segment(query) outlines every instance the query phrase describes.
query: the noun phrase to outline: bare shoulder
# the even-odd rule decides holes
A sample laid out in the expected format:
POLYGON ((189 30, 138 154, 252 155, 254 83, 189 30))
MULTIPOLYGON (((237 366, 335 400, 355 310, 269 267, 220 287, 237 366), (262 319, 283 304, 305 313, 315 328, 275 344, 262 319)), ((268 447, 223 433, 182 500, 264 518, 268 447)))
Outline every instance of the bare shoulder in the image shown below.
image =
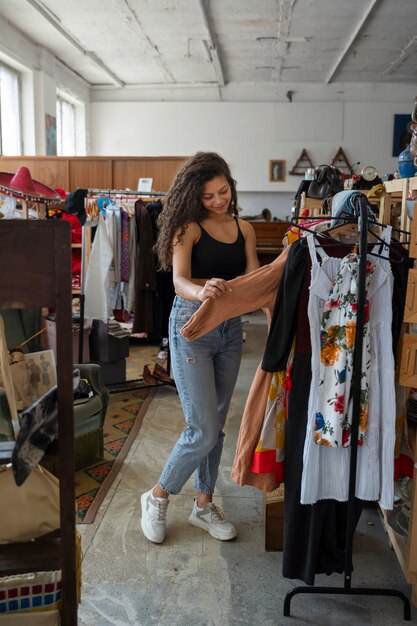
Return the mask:
MULTIPOLYGON (((201 234, 201 230, 199 225, 195 222, 191 222, 186 226, 181 238, 184 243, 195 243, 199 238, 201 234)), ((181 235, 183 228, 181 227, 175 231, 174 240, 177 240, 181 235)))
POLYGON ((238 223, 242 233, 244 234, 245 239, 249 236, 254 236, 255 231, 251 223, 247 221, 242 219, 238 219, 238 223))

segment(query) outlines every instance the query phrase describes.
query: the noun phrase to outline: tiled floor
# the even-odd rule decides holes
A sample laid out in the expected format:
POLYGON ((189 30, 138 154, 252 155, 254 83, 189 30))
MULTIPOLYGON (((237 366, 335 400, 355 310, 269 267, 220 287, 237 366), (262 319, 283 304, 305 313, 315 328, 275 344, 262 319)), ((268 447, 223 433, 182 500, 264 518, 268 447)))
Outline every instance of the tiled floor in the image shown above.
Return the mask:
MULTIPOLYGON (((281 577, 281 553, 264 551, 263 512, 263 494, 254 488, 238 486, 229 478, 241 416, 250 384, 261 356, 266 336, 266 329, 263 313, 245 316, 247 336, 240 373, 227 423, 225 445, 215 498, 238 528, 238 538, 230 542, 219 542, 187 523, 193 500, 193 487, 191 478, 180 495, 171 497, 166 542, 161 545, 150 544, 140 530, 140 494, 155 484, 165 461, 184 423, 177 395, 173 387, 160 387, 147 412, 139 435, 92 525, 78 526, 83 536, 83 597, 79 612, 79 626, 237 626, 318 625, 392 626, 402 623, 402 605, 398 599, 371 596, 335 595, 296 596, 292 602, 291 618, 283 617, 283 601, 286 593, 300 582, 281 577)), ((390 549, 376 509, 371 507, 364 512, 355 538, 353 586, 392 587, 410 593, 395 555, 390 549)), ((137 354, 133 374, 135 379, 140 366, 158 353, 159 347, 148 347, 137 354)), ((317 585, 343 586, 343 576, 317 576, 317 585)))

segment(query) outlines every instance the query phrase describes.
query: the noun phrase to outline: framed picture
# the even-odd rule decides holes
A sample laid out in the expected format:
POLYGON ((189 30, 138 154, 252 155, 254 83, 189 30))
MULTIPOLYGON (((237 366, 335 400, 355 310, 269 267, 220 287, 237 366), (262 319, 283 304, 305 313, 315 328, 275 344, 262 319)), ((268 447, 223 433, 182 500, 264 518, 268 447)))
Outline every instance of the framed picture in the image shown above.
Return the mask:
POLYGON ((285 170, 286 160, 269 160, 269 178, 270 182, 281 182, 285 181, 285 170))
POLYGON ((46 156, 57 156, 57 138, 56 117, 49 114, 45 114, 45 127, 46 149, 46 156))
POLYGON ((411 133, 409 129, 409 124, 412 122, 410 114, 394 114, 394 122, 393 145, 392 156, 398 156, 407 146, 411 140, 411 133))
POLYGON ((25 354, 25 363, 29 373, 29 394, 33 402, 42 396, 54 386, 57 384, 56 367, 53 349, 25 354))

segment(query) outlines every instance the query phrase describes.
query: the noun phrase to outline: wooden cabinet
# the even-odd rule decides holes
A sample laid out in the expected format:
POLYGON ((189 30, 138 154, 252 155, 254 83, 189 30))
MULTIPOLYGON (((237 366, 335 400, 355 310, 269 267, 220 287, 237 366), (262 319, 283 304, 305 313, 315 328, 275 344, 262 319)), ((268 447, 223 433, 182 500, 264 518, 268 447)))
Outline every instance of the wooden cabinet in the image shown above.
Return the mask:
POLYGON ((265 221, 250 221, 255 231, 256 239, 256 249, 259 260, 262 266, 263 265, 270 263, 279 255, 283 248, 283 238, 288 230, 291 226, 291 223, 274 221, 269 222, 265 221))
MULTIPOLYGON (((415 205, 413 219, 409 219, 407 208, 407 200, 410 194, 417 195, 417 178, 395 180, 384 183, 386 193, 380 200, 380 221, 386 224, 391 224, 411 232, 410 253, 410 258, 417 258, 417 210, 415 205)), ((414 445, 414 472, 412 486, 411 508, 408 537, 399 534, 388 524, 388 515, 386 511, 382 511, 383 521, 392 546, 395 551, 407 581, 412 587, 412 604, 417 607, 417 469, 417 456, 416 445, 414 445)), ((402 340, 399 358, 398 381, 401 386, 417 388, 417 335, 406 333, 402 340)), ((404 318, 404 322, 414 324, 417 319, 417 268, 409 271, 404 318)))
POLYGON ((388 523, 388 515, 386 511, 382 510, 382 514, 384 525, 390 541, 391 546, 395 551, 406 580, 412 586, 412 592, 411 599, 413 606, 417 606, 417 516, 415 512, 417 504, 417 472, 416 468, 417 458, 415 454, 414 472, 412 486, 411 511, 409 524, 408 537, 405 537, 397 533, 388 523))
MULTIPOLYGON (((28 543, 0 545, 0 576, 37 571, 62 570, 62 597, 61 620, 62 626, 77 626, 76 543, 75 520, 74 420, 73 415, 72 372, 71 257, 71 231, 69 222, 54 220, 0 220, 0 265, 3 269, 0 280, 0 308, 32 308, 53 307, 56 312, 57 351, 58 417, 59 438, 58 445, 58 464, 60 484, 60 508, 61 524, 59 535, 52 538, 45 537, 28 543)), ((0 443, 0 462, 7 462, 10 457, 10 442, 0 443)))
POLYGON ((2 171, 14 172, 21 166, 28 167, 33 178, 53 188, 62 188, 69 192, 79 188, 120 189, 137 189, 139 178, 152 177, 154 191, 167 191, 176 173, 186 161, 188 157, 114 157, 110 156, 100 157, 87 156, 83 157, 48 157, 44 156, 32 157, 21 156, 17 157, 0 157, 0 167, 2 171))

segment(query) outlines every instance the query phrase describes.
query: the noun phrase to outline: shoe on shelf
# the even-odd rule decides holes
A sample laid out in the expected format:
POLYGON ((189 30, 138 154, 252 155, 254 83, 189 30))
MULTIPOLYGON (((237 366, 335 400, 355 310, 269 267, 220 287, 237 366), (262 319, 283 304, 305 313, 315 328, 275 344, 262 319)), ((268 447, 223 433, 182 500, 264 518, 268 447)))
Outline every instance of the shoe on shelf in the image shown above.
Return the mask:
POLYGON ((226 521, 223 511, 211 502, 204 508, 199 508, 195 499, 192 512, 189 518, 189 523, 194 526, 203 529, 216 539, 223 541, 234 539, 237 535, 237 530, 230 522, 226 521))
POLYGON ((169 375, 167 371, 160 365, 156 363, 153 370, 152 375, 157 379, 163 382, 173 382, 173 380, 169 375))
POLYGON ((169 500, 168 498, 158 498, 153 495, 153 489, 141 495, 141 510, 142 514, 141 521, 141 528, 146 538, 150 541, 156 543, 161 543, 164 541, 166 529, 166 517, 169 500))
POLYGON ((158 380, 156 378, 151 372, 148 365, 144 365, 142 376, 144 382, 148 385, 156 385, 158 384, 158 380))

